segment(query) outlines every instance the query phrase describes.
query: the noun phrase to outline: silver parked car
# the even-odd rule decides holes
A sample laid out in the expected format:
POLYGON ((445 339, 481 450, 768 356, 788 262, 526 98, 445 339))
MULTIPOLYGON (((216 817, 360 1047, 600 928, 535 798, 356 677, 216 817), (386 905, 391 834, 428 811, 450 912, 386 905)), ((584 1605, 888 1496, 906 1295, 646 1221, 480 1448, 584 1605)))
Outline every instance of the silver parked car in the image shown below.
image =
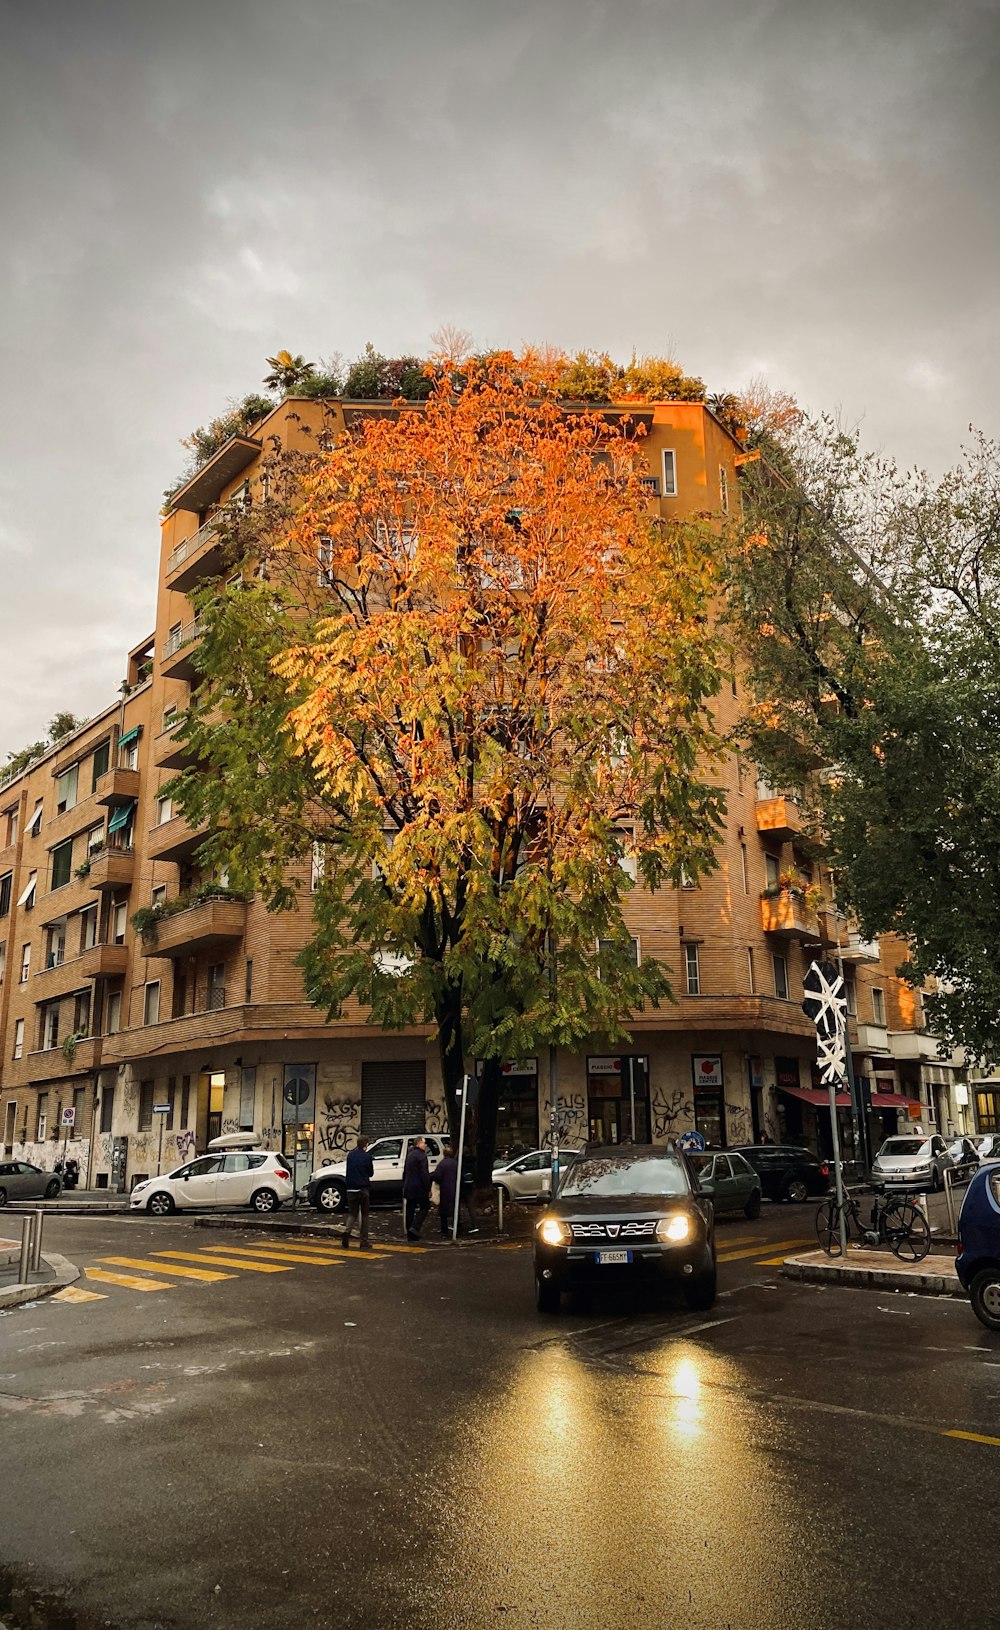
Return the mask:
MULTIPOLYGON (((505 1202, 513 1200, 540 1203, 550 1197, 551 1181, 551 1150, 541 1148, 493 1169, 492 1182, 497 1189, 502 1191, 505 1202)), ((578 1150, 560 1147, 559 1154, 561 1171, 566 1168, 581 1156, 578 1150)))
POLYGON ((29 1163, 21 1161, 0 1162, 0 1208, 10 1201, 28 1200, 41 1198, 52 1199, 58 1196, 62 1187, 60 1178, 53 1173, 43 1171, 29 1163))
POLYGON ((760 1216, 762 1193, 761 1179, 742 1155, 734 1152, 726 1153, 690 1153, 687 1157, 694 1169, 700 1191, 712 1199, 717 1215, 741 1212, 750 1220, 760 1216))
POLYGON ((943 1187, 945 1171, 954 1167, 943 1138, 937 1134, 927 1135, 917 1134, 891 1136, 884 1141, 873 1163, 872 1174, 876 1180, 891 1188, 938 1191, 943 1187))

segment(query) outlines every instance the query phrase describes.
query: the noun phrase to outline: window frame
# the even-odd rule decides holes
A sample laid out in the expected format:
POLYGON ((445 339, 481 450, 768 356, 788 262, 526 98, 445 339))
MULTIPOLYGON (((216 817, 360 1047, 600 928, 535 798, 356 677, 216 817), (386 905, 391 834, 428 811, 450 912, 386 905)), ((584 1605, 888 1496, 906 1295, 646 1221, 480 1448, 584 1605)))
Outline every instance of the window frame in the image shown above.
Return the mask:
POLYGON ((161 981, 157 979, 152 981, 146 981, 144 985, 143 1012, 143 1026, 151 1026, 159 1023, 159 1014, 161 990, 161 981), (151 1009, 155 1009, 154 1015, 150 1017, 151 1009))
POLYGON ((676 448, 662 448, 661 453, 661 472, 662 478, 661 493, 663 497, 674 498, 678 496, 676 448), (668 480, 668 459, 670 474, 668 480))
POLYGON ((771 952, 772 972, 775 998, 782 1000, 790 1000, 790 986, 788 972, 788 958, 776 952, 771 952), (778 989, 782 983, 785 989, 778 989), (779 980, 779 967, 781 971, 781 976, 779 980))
POLYGON ((702 995, 699 946, 698 941, 684 941, 683 946, 685 962, 685 994, 689 996, 697 996, 702 995))

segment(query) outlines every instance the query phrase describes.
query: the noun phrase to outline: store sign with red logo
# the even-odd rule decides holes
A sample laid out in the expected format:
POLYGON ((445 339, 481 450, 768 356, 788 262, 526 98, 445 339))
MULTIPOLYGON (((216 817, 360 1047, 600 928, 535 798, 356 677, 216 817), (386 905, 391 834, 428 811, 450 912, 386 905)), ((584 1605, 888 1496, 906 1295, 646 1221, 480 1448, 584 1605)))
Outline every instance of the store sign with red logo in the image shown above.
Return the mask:
POLYGON ((720 1088, 723 1084, 723 1068, 722 1055, 692 1054, 693 1083, 696 1090, 720 1088))

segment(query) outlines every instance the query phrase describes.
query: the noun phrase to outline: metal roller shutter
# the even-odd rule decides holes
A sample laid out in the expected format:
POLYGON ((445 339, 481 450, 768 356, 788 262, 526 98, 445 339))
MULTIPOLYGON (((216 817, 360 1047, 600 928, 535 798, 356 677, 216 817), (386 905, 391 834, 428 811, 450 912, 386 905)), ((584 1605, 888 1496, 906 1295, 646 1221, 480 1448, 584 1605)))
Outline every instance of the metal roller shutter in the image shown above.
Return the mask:
POLYGON ((380 1137, 394 1134, 423 1132, 425 1126, 425 1060, 362 1063, 361 1131, 371 1137, 380 1137))

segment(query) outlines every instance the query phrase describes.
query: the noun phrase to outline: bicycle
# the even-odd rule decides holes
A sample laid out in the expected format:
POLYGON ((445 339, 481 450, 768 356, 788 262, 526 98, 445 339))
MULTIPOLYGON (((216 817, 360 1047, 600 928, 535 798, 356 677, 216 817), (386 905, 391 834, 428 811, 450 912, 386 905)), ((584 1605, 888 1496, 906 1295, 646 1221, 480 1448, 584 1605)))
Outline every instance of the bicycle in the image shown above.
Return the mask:
MULTIPOLYGON (((860 1197, 845 1191, 843 1203, 846 1241, 850 1244, 853 1234, 859 1246, 874 1248, 884 1244, 902 1261, 919 1262, 928 1254, 930 1247, 930 1228, 926 1217, 908 1195, 889 1195, 879 1190, 874 1195, 869 1224, 862 1221, 860 1197)), ((835 1196, 823 1202, 816 1212, 816 1229, 820 1247, 830 1256, 840 1256, 840 1208, 835 1196)))

